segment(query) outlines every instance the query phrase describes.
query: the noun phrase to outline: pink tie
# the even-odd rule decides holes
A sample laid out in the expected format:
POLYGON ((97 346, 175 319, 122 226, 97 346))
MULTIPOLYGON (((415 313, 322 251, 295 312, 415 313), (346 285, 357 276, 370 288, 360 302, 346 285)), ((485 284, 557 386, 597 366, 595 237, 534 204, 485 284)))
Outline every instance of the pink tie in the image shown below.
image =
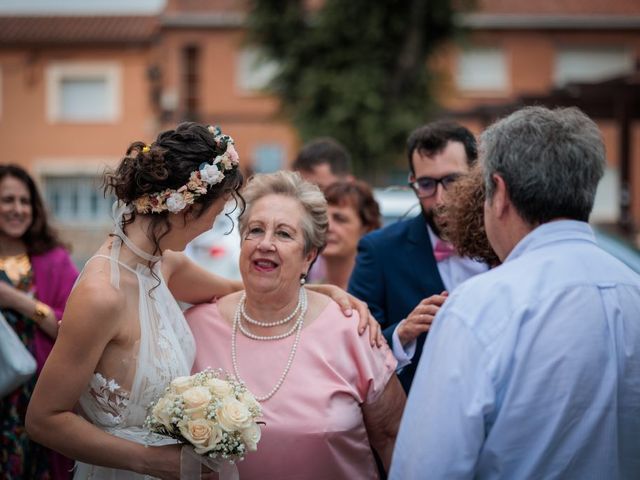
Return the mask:
POLYGON ((441 240, 437 240, 435 246, 434 251, 434 255, 437 262, 442 261, 456 254, 456 252, 452 244, 445 242, 441 240))

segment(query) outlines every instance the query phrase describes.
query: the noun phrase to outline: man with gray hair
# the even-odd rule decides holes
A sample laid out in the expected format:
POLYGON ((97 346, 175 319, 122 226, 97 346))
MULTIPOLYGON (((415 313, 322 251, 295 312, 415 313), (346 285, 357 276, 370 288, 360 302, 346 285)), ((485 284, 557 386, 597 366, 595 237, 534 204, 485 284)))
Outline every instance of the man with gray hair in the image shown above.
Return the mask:
POLYGON ((469 280, 454 291, 435 319, 416 374, 395 447, 390 478, 404 480, 425 477, 444 479, 528 479, 533 478, 640 479, 640 277, 597 246, 588 219, 605 163, 605 153, 600 133, 595 123, 576 108, 552 110, 529 106, 492 125, 481 137, 480 158, 486 189, 484 211, 487 236, 503 265, 469 280))

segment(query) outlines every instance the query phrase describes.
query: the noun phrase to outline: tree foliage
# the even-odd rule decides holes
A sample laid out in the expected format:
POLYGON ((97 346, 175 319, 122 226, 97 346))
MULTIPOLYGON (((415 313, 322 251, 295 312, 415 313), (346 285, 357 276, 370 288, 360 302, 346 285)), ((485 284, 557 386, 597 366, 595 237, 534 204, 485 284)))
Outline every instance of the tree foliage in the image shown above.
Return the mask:
POLYGON ((297 129, 304 141, 317 136, 332 136, 347 146, 353 155, 356 172, 370 175, 387 170, 402 153, 407 135, 412 129, 426 121, 429 109, 433 104, 426 60, 435 47, 453 33, 453 10, 449 0, 326 0, 312 12, 304 6, 311 3, 303 0, 253 0, 251 12, 248 19, 249 41, 260 46, 268 59, 278 61, 280 69, 270 88, 281 100, 285 114, 297 129))

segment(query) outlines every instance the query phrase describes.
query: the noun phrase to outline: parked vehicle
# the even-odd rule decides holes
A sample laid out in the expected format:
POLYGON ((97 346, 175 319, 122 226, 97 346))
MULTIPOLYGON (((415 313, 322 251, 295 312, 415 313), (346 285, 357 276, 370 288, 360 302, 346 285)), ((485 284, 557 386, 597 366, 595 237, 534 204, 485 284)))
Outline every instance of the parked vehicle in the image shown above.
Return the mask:
POLYGON ((408 188, 398 187, 391 187, 383 189, 379 188, 374 189, 373 194, 380 207, 383 226, 405 218, 410 218, 420 213, 420 207, 419 202, 413 191, 408 188))
POLYGON ((199 265, 207 270, 229 279, 240 280, 239 264, 240 244, 240 236, 237 221, 240 209, 235 207, 235 203, 231 202, 225 209, 229 216, 219 214, 210 230, 202 234, 189 243, 184 253, 199 265))
MULTIPOLYGON (((217 218, 212 228, 192 241, 185 250, 186 254, 204 268, 227 278, 240 279, 240 275, 238 263, 240 252, 240 237, 237 225, 237 220, 239 209, 232 211, 234 205, 229 205, 226 210, 231 218, 222 215, 217 218)), ((374 188, 374 196, 380 205, 383 227, 394 222, 420 214, 420 208, 418 200, 411 190, 399 187, 391 187, 386 189, 374 188)), ((640 274, 640 251, 628 242, 614 235, 595 225, 594 230, 597 240, 601 247, 626 264, 633 270, 640 274)))

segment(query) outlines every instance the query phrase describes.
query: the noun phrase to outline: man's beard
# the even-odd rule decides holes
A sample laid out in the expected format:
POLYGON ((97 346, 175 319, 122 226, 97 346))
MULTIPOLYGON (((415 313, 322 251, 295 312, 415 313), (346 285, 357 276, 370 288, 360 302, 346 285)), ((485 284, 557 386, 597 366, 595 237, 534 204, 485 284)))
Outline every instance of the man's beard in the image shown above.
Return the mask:
POLYGON ((435 209, 425 210, 423 208, 422 213, 429 226, 437 237, 441 238, 442 228, 438 223, 436 219, 436 212, 433 210, 435 209))

